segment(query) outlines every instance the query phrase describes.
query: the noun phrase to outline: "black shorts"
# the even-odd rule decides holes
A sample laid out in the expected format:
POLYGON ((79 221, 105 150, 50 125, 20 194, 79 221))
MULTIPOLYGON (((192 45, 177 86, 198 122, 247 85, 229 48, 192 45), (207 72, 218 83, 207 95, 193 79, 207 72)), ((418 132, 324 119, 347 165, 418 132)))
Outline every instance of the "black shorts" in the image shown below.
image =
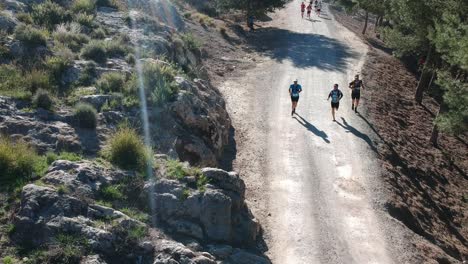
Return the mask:
POLYGON ((339 106, 339 102, 333 103, 335 102, 331 102, 331 107, 334 108, 338 110, 339 106))
POLYGON ((353 90, 351 95, 352 99, 358 99, 359 101, 360 97, 360 90, 353 90))
POLYGON ((291 96, 291 101, 294 102, 298 102, 299 100, 299 96, 295 97, 291 96))

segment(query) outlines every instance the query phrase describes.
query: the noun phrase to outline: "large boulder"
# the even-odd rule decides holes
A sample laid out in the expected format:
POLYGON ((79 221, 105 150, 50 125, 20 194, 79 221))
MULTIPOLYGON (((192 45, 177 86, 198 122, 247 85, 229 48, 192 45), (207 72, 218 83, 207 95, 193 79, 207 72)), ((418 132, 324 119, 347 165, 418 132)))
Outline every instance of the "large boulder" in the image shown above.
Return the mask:
MULTIPOLYGON (((237 245, 253 245, 255 242, 260 232, 260 225, 248 208, 244 199, 245 185, 238 175, 234 173, 212 168, 206 168, 201 170, 211 183, 206 185, 204 192, 187 188, 183 182, 163 178, 159 178, 145 186, 145 190, 149 193, 155 207, 155 215, 158 220, 168 225, 169 229, 176 233, 202 240, 230 243, 237 245)), ((188 178, 188 182, 192 181, 188 178)))

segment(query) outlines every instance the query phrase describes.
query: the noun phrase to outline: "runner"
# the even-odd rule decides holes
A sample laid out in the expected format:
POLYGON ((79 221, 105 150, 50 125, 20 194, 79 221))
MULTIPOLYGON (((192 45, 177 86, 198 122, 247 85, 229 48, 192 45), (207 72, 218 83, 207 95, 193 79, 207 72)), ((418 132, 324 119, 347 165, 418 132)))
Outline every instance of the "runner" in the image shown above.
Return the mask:
POLYGON ((349 84, 349 88, 352 89, 351 98, 352 96, 352 110, 354 110, 357 114, 357 108, 359 104, 360 96, 360 92, 361 88, 364 88, 364 84, 363 84, 362 80, 359 79, 359 75, 356 75, 354 80, 349 84))
POLYGON ((301 4, 301 17, 303 18, 306 7, 305 3, 303 1, 301 4))
POLYGON ((301 85, 298 84, 298 80, 296 79, 293 84, 290 85, 289 89, 289 93, 291 97, 292 105, 292 110, 291 115, 293 115, 295 114, 295 110, 297 106, 299 99, 299 95, 302 91, 302 89, 301 85))
POLYGON ((248 17, 248 24, 247 22, 249 29, 250 27, 250 31, 254 31, 255 30, 254 27, 254 16, 252 15, 248 17))
POLYGON ((317 3, 316 8, 317 15, 320 16, 322 5, 322 3, 320 2, 315 2, 317 3))
POLYGON ((333 121, 337 121, 335 119, 335 111, 338 111, 339 107, 339 102, 342 98, 343 97, 343 93, 338 89, 338 84, 334 84, 334 88, 329 94, 327 100, 329 100, 331 96, 332 100, 331 101, 331 105, 333 121))
POLYGON ((310 19, 311 18, 312 4, 310 3, 307 7, 307 17, 310 19))

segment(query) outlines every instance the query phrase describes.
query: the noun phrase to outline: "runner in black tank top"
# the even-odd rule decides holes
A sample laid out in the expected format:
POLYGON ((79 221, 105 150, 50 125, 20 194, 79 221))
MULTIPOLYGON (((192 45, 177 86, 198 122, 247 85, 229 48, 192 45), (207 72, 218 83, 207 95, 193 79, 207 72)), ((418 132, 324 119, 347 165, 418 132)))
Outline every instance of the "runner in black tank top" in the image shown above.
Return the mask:
POLYGON ((354 110, 357 114, 357 108, 359 104, 360 96, 360 92, 363 87, 364 89, 364 86, 362 80, 359 79, 359 75, 356 75, 354 80, 349 84, 349 88, 352 89, 351 97, 352 99, 352 110, 354 110))

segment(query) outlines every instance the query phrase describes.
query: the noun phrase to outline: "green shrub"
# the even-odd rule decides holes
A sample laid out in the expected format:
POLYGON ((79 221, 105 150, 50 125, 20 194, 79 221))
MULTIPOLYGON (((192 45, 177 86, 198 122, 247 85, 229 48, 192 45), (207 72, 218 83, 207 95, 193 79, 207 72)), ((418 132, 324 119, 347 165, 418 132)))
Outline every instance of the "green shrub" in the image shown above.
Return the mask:
POLYGON ((115 40, 111 40, 113 41, 107 41, 105 44, 106 53, 108 57, 115 57, 115 56, 119 57, 123 57, 129 53, 130 49, 123 41, 115 40))
POLYGON ((31 72, 26 73, 23 77, 26 82, 28 89, 31 93, 31 94, 35 94, 38 89, 51 90, 52 90, 52 86, 49 75, 46 71, 33 69, 31 72))
POLYGON ((107 33, 105 29, 101 27, 96 28, 91 34, 91 37, 97 39, 104 39, 106 37, 107 33))
POLYGON ((92 105, 84 103, 80 103, 76 105, 75 109, 74 116, 78 123, 79 127, 83 128, 92 129, 96 128, 97 124, 97 112, 95 108, 92 105))
POLYGON ((35 28, 30 25, 20 25, 15 28, 15 38, 20 41, 25 45, 30 48, 35 48, 41 46, 45 46, 46 44, 47 39, 46 34, 43 30, 40 30, 35 28))
POLYGON ((56 41, 68 47, 75 52, 79 51, 81 47, 85 44, 89 42, 89 37, 81 33, 81 25, 77 23, 70 23, 68 24, 62 24, 58 25, 56 29, 53 33, 53 36, 56 41))
POLYGON ((96 0, 74 0, 72 7, 73 12, 78 13, 82 12, 85 13, 91 14, 95 12, 96 6, 96 0))
POLYGON ((80 154, 69 152, 61 152, 58 154, 57 154, 53 152, 47 152, 46 155, 46 161, 49 165, 53 163, 54 161, 59 160, 78 161, 82 160, 83 158, 80 154))
POLYGON ((104 200, 111 201, 121 200, 125 198, 124 194, 121 192, 120 187, 119 185, 110 185, 103 187, 100 191, 100 193, 104 200))
POLYGON ((132 218, 142 222, 145 223, 149 223, 150 221, 150 216, 147 214, 137 209, 126 207, 120 209, 121 212, 132 218))
POLYGON ((34 22, 39 25, 43 26, 49 29, 49 30, 53 30, 56 25, 70 21, 70 16, 69 12, 62 7, 60 5, 49 0, 37 5, 33 6, 31 15, 34 22))
MULTIPOLYGON (((153 63, 149 62, 144 64, 142 72, 143 84, 144 89, 145 88, 147 97, 150 102, 156 105, 162 105, 166 102, 172 100, 174 96, 178 91, 178 86, 175 81, 175 77, 178 72, 173 66, 167 63, 162 62, 158 63, 153 63)), ((139 87, 139 80, 137 75, 133 75, 129 83, 128 88, 129 91, 134 94, 137 94, 139 87)))
POLYGON ((97 75, 96 66, 97 65, 93 62, 90 62, 86 64, 81 72, 78 80, 78 84, 81 85, 91 85, 94 81, 97 75))
POLYGON ((54 101, 52 97, 49 93, 48 91, 42 89, 38 89, 34 95, 33 98, 33 103, 35 107, 39 107, 47 110, 51 110, 54 104, 54 101))
POLYGON ((128 54, 125 59, 127 63, 131 65, 135 65, 136 61, 135 56, 132 54, 128 54))
POLYGON ((186 12, 185 14, 184 12, 184 16, 186 19, 190 19, 192 14, 190 13, 192 12, 186 12))
POLYGON ((139 135, 133 129, 126 127, 122 127, 109 139, 105 155, 108 160, 115 165, 123 169, 130 170, 135 170, 144 171, 145 167, 149 161, 149 152, 146 147, 139 135))
POLYGON ((26 99, 31 94, 27 89, 26 84, 23 78, 20 70, 13 65, 9 64, 2 64, 0 67, 0 94, 5 96, 9 96, 20 99, 26 99))
POLYGON ((19 21, 24 23, 27 24, 32 24, 33 22, 31 15, 28 13, 21 12, 16 15, 16 17, 19 21))
POLYGON ((21 141, 14 142, 4 137, 0 137, 0 189, 23 185, 36 176, 41 176, 45 171, 47 167, 45 160, 39 157, 36 153, 29 145, 21 141))
POLYGON ((60 87, 60 83, 65 72, 70 66, 72 62, 70 58, 69 59, 67 54, 62 56, 52 57, 47 58, 46 62, 46 66, 50 73, 50 74, 54 81, 57 86, 60 87))
POLYGON ((106 47, 103 41, 92 41, 83 47, 83 48, 81 52, 81 56, 86 59, 92 60, 99 63, 103 63, 105 62, 107 58, 106 47))
POLYGON ((78 13, 75 17, 75 21, 81 25, 86 27, 91 28, 94 26, 94 19, 95 19, 94 15, 90 14, 82 13, 78 13))
POLYGON ((125 79, 120 72, 109 72, 101 75, 100 79, 97 81, 96 86, 100 91, 104 93, 115 92, 121 92, 123 89, 125 83, 125 79))
POLYGON ((76 235, 61 233, 56 236, 53 245, 51 246, 54 250, 47 252, 48 263, 57 263, 70 264, 79 263, 83 255, 86 255, 90 250, 90 246, 88 240, 84 237, 76 235))
POLYGON ((184 164, 178 161, 179 160, 175 160, 169 159, 166 164, 167 174, 168 177, 177 179, 181 179, 188 175, 188 171, 184 164))
POLYGON ((7 256, 3 258, 2 260, 3 262, 1 263, 6 264, 13 264, 20 263, 19 260, 11 256, 7 256))
POLYGON ((186 47, 191 50, 197 50, 201 48, 202 44, 199 40, 190 33, 186 33, 181 35, 181 39, 182 39, 186 47))

